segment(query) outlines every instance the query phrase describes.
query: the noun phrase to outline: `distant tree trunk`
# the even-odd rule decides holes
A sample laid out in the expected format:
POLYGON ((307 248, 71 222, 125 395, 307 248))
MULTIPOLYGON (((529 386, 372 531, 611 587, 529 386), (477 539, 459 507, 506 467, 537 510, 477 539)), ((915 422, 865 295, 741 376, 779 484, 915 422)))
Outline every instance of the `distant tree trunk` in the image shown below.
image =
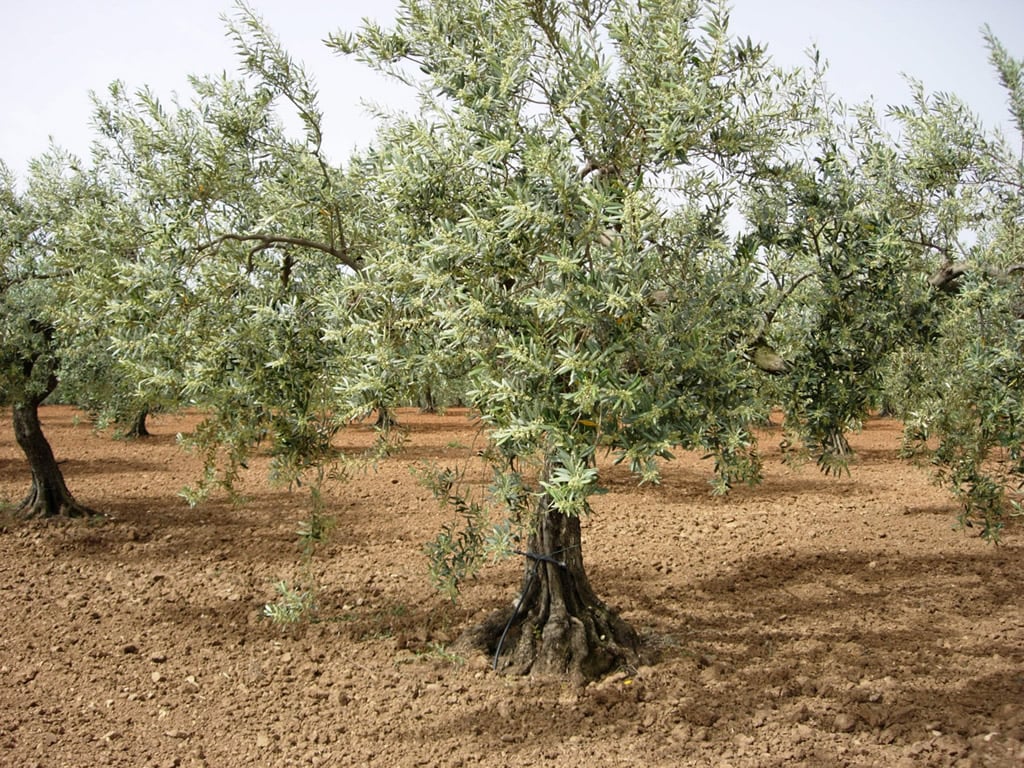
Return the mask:
POLYGON ((91 510, 79 504, 69 492, 52 450, 42 430, 38 412, 39 406, 56 386, 55 380, 43 396, 32 397, 23 402, 15 404, 13 408, 13 422, 15 437, 29 464, 32 477, 32 485, 29 493, 15 511, 18 516, 27 518, 65 516, 83 516, 92 514, 91 510))
POLYGON ((497 670, 510 673, 567 676, 580 680, 595 679, 619 667, 636 664, 639 639, 633 628, 600 600, 591 588, 583 563, 579 517, 564 515, 552 507, 546 494, 540 499, 536 530, 530 535, 521 593, 515 606, 495 613, 481 625, 468 631, 462 640, 497 657, 497 670))
POLYGON ((378 414, 375 427, 381 430, 386 431, 398 425, 398 422, 389 406, 381 405, 378 408, 378 414))
POLYGON ((433 395, 433 389, 428 386, 421 397, 421 412, 431 414, 439 412, 433 395))
POLYGON ((143 407, 134 417, 124 435, 129 438, 139 438, 151 436, 148 430, 146 422, 149 414, 149 410, 143 407))

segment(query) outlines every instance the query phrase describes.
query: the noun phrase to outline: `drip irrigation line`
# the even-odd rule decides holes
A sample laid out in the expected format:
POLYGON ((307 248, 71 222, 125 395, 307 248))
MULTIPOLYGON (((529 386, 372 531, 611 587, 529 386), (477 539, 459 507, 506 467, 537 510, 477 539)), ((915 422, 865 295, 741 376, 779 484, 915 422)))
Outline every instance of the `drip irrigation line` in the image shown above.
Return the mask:
MULTIPOLYGON (((526 584, 512 613, 504 628, 497 644, 493 660, 492 669, 497 673, 501 650, 507 635, 512 625, 518 616, 525 600, 531 589, 541 562, 552 564, 564 569, 567 567, 565 562, 557 559, 552 556, 521 550, 513 550, 513 554, 521 555, 534 562, 526 584)), ((566 549, 562 549, 554 554, 562 554, 566 549)))
POLYGON ((497 644, 493 660, 492 670, 497 672, 499 663, 500 654, 506 637, 513 623, 517 617, 527 595, 532 587, 538 568, 536 562, 531 570, 529 578, 511 615, 505 626, 497 644))
MULTIPOLYGON (((552 564, 564 569, 566 565, 565 561, 558 560, 551 556, 527 551, 517 550, 512 550, 513 554, 521 555, 537 562, 544 562, 552 564)), ((564 549, 559 551, 559 553, 566 551, 564 549)))

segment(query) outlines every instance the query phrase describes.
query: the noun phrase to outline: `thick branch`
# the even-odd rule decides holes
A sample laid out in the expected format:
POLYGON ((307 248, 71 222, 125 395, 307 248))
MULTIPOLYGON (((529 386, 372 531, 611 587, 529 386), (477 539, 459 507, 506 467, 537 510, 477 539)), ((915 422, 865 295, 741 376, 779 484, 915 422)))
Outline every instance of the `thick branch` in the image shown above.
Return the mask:
POLYGON ((762 339, 755 342, 752 354, 747 354, 747 359, 762 371, 772 375, 781 375, 785 373, 789 370, 789 365, 775 350, 762 339))
POLYGON ((932 287, 943 291, 950 292, 956 290, 956 281, 964 274, 968 271, 968 266, 964 263, 947 263, 934 272, 929 279, 929 283, 932 287))
POLYGON ((57 279, 70 276, 74 273, 70 270, 60 270, 53 273, 29 273, 29 274, 7 277, 0 281, 0 296, 11 288, 20 284, 26 283, 38 280, 41 281, 53 279, 57 279))
MULTIPOLYGON (((958 280, 972 268, 966 262, 952 262, 943 265, 929 277, 929 284, 934 288, 949 293, 954 293, 959 289, 958 280)), ((993 277, 1007 277, 1017 273, 1024 272, 1024 264, 1019 263, 1000 268, 988 267, 985 271, 993 277)))
POLYGON ((208 250, 229 241, 247 243, 256 243, 252 253, 278 246, 294 246, 322 252, 336 257, 342 264, 357 272, 362 270, 362 260, 352 258, 349 254, 347 248, 338 248, 325 243, 301 237, 262 234, 258 233, 248 234, 240 234, 230 233, 221 235, 196 247, 198 251, 208 250))

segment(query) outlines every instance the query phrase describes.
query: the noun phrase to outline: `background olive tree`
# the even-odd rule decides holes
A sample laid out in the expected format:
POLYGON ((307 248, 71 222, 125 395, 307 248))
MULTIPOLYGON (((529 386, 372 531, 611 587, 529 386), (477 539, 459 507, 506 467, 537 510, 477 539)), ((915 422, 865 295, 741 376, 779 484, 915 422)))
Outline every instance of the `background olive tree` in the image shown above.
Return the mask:
POLYGON ((339 352, 323 338, 319 296, 334 282, 346 280, 360 268, 360 233, 351 222, 360 206, 349 179, 322 154, 321 118, 314 84, 249 10, 241 6, 228 26, 243 65, 243 77, 194 77, 190 101, 177 98, 167 106, 146 89, 133 92, 115 82, 103 99, 97 98, 95 120, 101 135, 94 153, 95 163, 137 213, 137 246, 127 253, 106 252, 106 263, 96 263, 95 307, 111 330, 114 354, 129 368, 141 402, 200 408, 206 417, 190 440, 205 455, 206 473, 191 498, 196 500, 213 487, 230 488, 252 449, 266 439, 275 459, 274 474, 290 483, 331 459, 330 440, 341 424, 330 405, 333 390, 327 373, 339 352), (296 139, 285 129, 281 111, 286 107, 298 116, 304 134, 296 139))
MULTIPOLYGON (((803 442, 827 472, 846 469, 849 449, 844 434, 880 406, 906 420, 909 449, 929 455, 939 474, 962 502, 961 523, 979 526, 983 536, 997 536, 1004 513, 1019 507, 1020 474, 1021 326, 1024 304, 1021 293, 1021 157, 1003 136, 986 129, 964 101, 951 94, 931 94, 911 79, 911 102, 879 116, 870 104, 850 109, 821 92, 821 121, 804 146, 804 157, 776 176, 764 178, 752 187, 744 206, 770 278, 767 295, 799 299, 786 305, 768 301, 779 347, 788 363, 778 388, 790 431, 803 442)), ((1021 67, 986 29, 992 61, 1007 91, 1016 126, 1020 130, 1021 67)))
MULTIPOLYGON (((80 170, 76 159, 55 148, 32 162, 23 190, 19 189, 13 174, 0 162, 0 373, 0 402, 11 407, 15 438, 27 460, 31 476, 30 490, 14 511, 24 517, 77 516, 91 512, 71 495, 41 424, 38 407, 59 388, 62 370, 73 365, 73 357, 102 354, 102 341, 65 330, 61 323, 63 309, 74 294, 79 263, 93 246, 86 234, 94 224, 103 196, 91 175, 80 170)), ((99 380, 83 374, 80 379, 84 387, 99 380)))
POLYGON ((903 134, 898 164, 901 190, 912 190, 911 228, 907 236, 926 248, 936 265, 928 280, 931 313, 915 347, 906 348, 894 367, 893 401, 898 402, 908 430, 909 447, 930 456, 941 480, 949 485, 961 503, 961 524, 977 527, 983 536, 997 539, 1008 514, 1020 514, 1024 480, 1024 302, 1024 74, 1024 63, 1010 56, 990 29, 984 31, 993 67, 1006 90, 1015 137, 986 130, 964 102, 951 95, 926 96, 920 89, 913 105, 895 112, 903 134))

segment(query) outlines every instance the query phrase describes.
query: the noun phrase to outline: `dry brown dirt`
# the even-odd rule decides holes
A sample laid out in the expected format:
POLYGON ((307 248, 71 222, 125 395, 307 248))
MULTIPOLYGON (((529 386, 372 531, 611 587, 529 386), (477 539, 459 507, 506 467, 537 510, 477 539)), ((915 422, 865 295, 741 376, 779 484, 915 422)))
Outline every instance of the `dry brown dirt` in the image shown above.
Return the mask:
MULTIPOLYGON (((175 435, 196 423, 188 417, 158 417, 150 439, 128 442, 95 432, 82 415, 66 407, 44 408, 44 425, 77 499, 107 514, 92 520, 4 523, 0 537, 0 762, 5 766, 706 766, 1024 766, 1024 634, 1022 537, 1012 528, 998 548, 954 527, 956 507, 922 467, 898 460, 899 427, 876 419, 851 441, 859 454, 850 476, 837 479, 783 465, 768 433, 765 483, 720 499, 708 495, 708 463, 688 454, 668 464, 661 486, 638 488, 621 468, 604 468, 608 492, 584 524, 585 553, 594 587, 636 627, 644 639, 644 663, 587 686, 495 676, 484 657, 456 658, 447 647, 463 628, 513 597, 522 563, 510 561, 485 570, 454 607, 428 586, 423 546, 448 518, 409 471, 417 462, 472 462, 481 442, 464 412, 435 416, 399 412, 409 432, 406 451, 328 489, 326 501, 336 527, 312 560, 320 607, 317 619, 284 629, 262 617, 264 604, 275 599, 274 583, 303 577, 295 530, 308 510, 308 496, 265 485, 265 460, 252 463, 238 507, 219 497, 192 510, 175 493, 197 475, 196 459, 177 448, 175 435)), ((0 500, 14 502, 26 491, 26 472, 7 419, 0 433, 0 500)), ((343 447, 358 450, 373 439, 367 427, 344 432, 343 447)))

